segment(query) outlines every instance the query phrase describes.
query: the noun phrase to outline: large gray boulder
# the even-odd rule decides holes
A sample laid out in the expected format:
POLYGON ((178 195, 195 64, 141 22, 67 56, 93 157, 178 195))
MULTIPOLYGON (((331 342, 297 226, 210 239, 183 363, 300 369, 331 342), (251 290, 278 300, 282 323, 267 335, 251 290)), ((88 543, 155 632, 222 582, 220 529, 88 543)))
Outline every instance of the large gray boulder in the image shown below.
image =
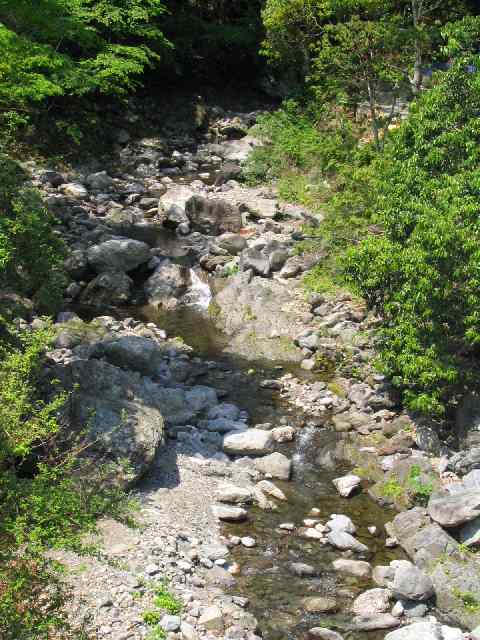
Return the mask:
POLYGON ((463 634, 461 630, 457 628, 453 628, 436 622, 417 622, 391 632, 385 636, 385 640, 463 640, 463 634))
POLYGON ((160 406, 153 394, 149 385, 138 373, 124 371, 102 360, 86 360, 79 358, 73 358, 68 362, 55 366, 55 374, 71 392, 67 406, 68 428, 71 432, 69 441, 74 442, 78 438, 85 439, 89 445, 84 453, 96 463, 104 462, 111 465, 115 481, 122 485, 128 485, 136 481, 148 470, 165 438, 164 421, 160 406))
POLYGON ((142 375, 153 376, 162 371, 163 359, 163 354, 157 342, 151 339, 134 335, 128 335, 109 341, 96 344, 96 353, 100 357, 105 357, 110 363, 125 369, 129 369, 140 372, 142 375))
POLYGON ((289 480, 292 472, 292 462, 283 454, 278 452, 274 452, 255 461, 255 465, 256 469, 265 475, 273 478, 287 481, 289 480))
POLYGON ((67 272, 73 279, 77 280, 81 280, 87 276, 89 270, 88 267, 88 262, 86 252, 82 250, 73 250, 70 254, 64 261, 64 267, 67 272))
POLYGON ((472 520, 480 516, 480 489, 468 489, 451 494, 437 492, 431 495, 428 505, 428 512, 431 518, 445 528, 456 527, 472 520))
POLYGON ((193 195, 187 202, 185 206, 185 210, 191 224, 192 229, 210 235, 216 235, 228 232, 237 233, 242 227, 242 217, 240 211, 237 207, 222 199, 208 199, 199 195, 193 195))
POLYGON ((223 449, 225 453, 232 455, 264 455, 273 451, 274 441, 271 432, 258 429, 249 429, 242 432, 229 434, 224 437, 223 442, 223 449))
POLYGON ((403 564, 396 569, 392 587, 395 597, 409 600, 422 601, 427 600, 434 595, 434 587, 431 578, 413 564, 409 566, 403 564))
POLYGON ((86 181, 87 185, 94 190, 99 191, 106 191, 110 190, 113 185, 113 179, 108 175, 106 171, 100 171, 102 172, 93 173, 87 176, 86 181))
POLYGON ((89 248, 87 252, 88 261, 91 267, 98 273, 113 270, 127 272, 131 271, 140 265, 150 260, 150 247, 145 243, 130 239, 120 238, 106 241, 100 244, 89 248))
POLYGON ((457 433, 461 446, 467 448, 480 445, 480 395, 473 391, 465 396, 459 405, 456 414, 456 427, 457 433))
POLYGON ((263 276, 267 276, 270 272, 270 264, 269 257, 256 248, 252 247, 244 250, 241 255, 240 260, 240 267, 242 271, 253 270, 256 275, 263 276))
POLYGON ((82 293, 80 297, 80 302, 85 305, 101 308, 103 307, 121 305, 127 303, 130 298, 133 285, 132 279, 122 271, 111 270, 100 274, 93 280, 88 285, 82 293))
POLYGON ((371 616, 387 612, 390 608, 390 601, 392 597, 392 592, 388 589, 374 588, 366 591, 361 594, 354 600, 352 609, 355 614, 364 617, 371 616))
POLYGON ((168 308, 173 308, 179 303, 179 299, 184 295, 191 283, 191 278, 189 270, 184 266, 172 263, 168 260, 164 260, 157 268, 144 285, 144 289, 150 304, 161 306, 168 308))
POLYGON ((158 210, 159 217, 162 221, 166 213, 172 205, 179 207, 180 211, 185 212, 185 207, 186 203, 196 192, 190 187, 183 185, 172 185, 172 187, 167 190, 165 194, 160 197, 158 210))
POLYGON ((368 547, 359 541, 347 532, 338 530, 334 530, 327 533, 327 539, 330 544, 336 548, 343 550, 353 550, 354 552, 363 553, 368 552, 368 547))

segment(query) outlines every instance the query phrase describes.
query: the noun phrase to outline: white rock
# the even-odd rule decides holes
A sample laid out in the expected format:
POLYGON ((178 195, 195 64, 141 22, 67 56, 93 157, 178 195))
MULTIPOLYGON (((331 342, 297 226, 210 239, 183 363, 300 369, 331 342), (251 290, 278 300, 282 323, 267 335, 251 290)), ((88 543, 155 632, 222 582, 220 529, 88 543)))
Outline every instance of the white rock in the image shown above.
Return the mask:
POLYGON ((342 497, 348 497, 360 486, 361 482, 361 478, 357 476, 352 474, 347 475, 333 480, 333 484, 334 484, 337 490, 342 497))

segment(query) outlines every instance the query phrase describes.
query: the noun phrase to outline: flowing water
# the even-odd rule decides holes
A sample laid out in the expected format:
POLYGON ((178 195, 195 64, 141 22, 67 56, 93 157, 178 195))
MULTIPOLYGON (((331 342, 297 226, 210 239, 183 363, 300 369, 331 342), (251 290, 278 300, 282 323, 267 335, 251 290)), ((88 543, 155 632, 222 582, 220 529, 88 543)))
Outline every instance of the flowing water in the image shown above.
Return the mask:
MULTIPOLYGON (((329 627, 344 633, 349 629, 352 617, 348 612, 354 597, 373 585, 368 581, 334 573, 331 561, 346 555, 335 549, 278 529, 281 523, 292 523, 299 528, 313 507, 320 510, 318 517, 323 524, 334 513, 348 515, 356 525, 358 539, 369 547, 370 552, 364 557, 374 564, 384 564, 395 558, 404 557, 401 551, 385 549, 384 524, 395 514, 375 504, 364 491, 348 500, 338 495, 332 483, 332 479, 348 471, 338 460, 336 452, 341 444, 340 437, 326 426, 319 425, 280 398, 278 392, 263 389, 258 385, 261 379, 277 376, 286 366, 282 363, 260 361, 251 362, 226 352, 229 340, 214 325, 203 308, 208 297, 204 287, 197 283, 200 290, 199 304, 180 308, 173 312, 162 312, 146 306, 136 313, 137 317, 155 322, 171 335, 179 336, 203 358, 214 361, 220 366, 207 372, 202 382, 223 390, 227 398, 249 412, 251 424, 270 422, 274 425, 289 424, 297 428, 298 434, 295 443, 281 446, 280 450, 293 459, 294 469, 292 482, 274 481, 288 497, 288 502, 280 503, 277 511, 263 511, 257 507, 251 507, 247 523, 225 526, 227 534, 255 537, 258 546, 251 549, 236 547, 232 554, 243 570, 232 593, 249 597, 251 601, 250 610, 259 620, 265 640, 303 639, 306 630, 315 626, 329 627), (302 600, 309 596, 336 597, 338 610, 327 614, 307 614, 302 608, 302 600), (318 574, 314 579, 293 576, 290 567, 291 562, 303 562, 314 566, 318 574), (367 529, 372 526, 377 526, 378 535, 371 535, 367 529)), ((385 632, 349 632, 349 638, 383 638, 385 632)))

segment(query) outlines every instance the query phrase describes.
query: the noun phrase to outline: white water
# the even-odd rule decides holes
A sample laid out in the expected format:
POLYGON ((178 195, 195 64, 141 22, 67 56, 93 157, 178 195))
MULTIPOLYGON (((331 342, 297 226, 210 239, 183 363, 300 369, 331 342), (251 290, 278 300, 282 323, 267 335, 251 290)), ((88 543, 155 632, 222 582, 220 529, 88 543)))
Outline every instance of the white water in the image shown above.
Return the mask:
POLYGON ((203 309, 207 309, 212 299, 212 294, 209 286, 206 282, 202 281, 196 272, 192 268, 190 271, 191 285, 184 297, 184 303, 189 306, 195 306, 203 309))

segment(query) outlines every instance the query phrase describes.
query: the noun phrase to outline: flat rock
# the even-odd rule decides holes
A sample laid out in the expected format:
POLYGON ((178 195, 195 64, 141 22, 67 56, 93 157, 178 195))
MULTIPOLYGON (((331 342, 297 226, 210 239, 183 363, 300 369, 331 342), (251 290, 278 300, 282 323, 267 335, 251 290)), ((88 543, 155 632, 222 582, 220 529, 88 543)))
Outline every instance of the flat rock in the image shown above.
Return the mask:
POLYGON ((312 597, 307 597, 302 600, 302 606, 304 610, 310 613, 319 613, 330 612, 335 611, 338 607, 336 600, 334 598, 317 596, 310 596, 312 597))
POLYGON ((385 613, 389 610, 392 593, 389 589, 373 588, 359 595, 354 601, 352 609, 355 614, 362 617, 367 617, 385 613))
POLYGON ((427 600, 434 595, 434 587, 431 579, 428 575, 412 564, 411 566, 402 565, 396 569, 392 587, 395 597, 400 598, 404 598, 409 600, 422 601, 427 600))
POLYGON ((308 630, 308 636, 309 640, 343 640, 343 637, 338 633, 327 628, 320 627, 316 627, 308 630))
POLYGON ((385 636, 385 640, 462 640, 463 634, 461 630, 434 622, 416 622, 390 633, 385 636))
POLYGON ((249 429, 243 432, 230 434, 224 437, 223 442, 223 449, 225 453, 232 455, 263 455, 269 453, 273 450, 274 441, 271 432, 257 429, 249 429))
POLYGON ((252 494, 251 490, 233 485, 227 484, 219 486, 216 492, 216 499, 222 503, 235 504, 246 504, 252 502, 252 494))
POLYGON ((90 265, 97 273, 102 273, 113 269, 125 272, 129 272, 144 263, 150 261, 150 248, 146 243, 126 238, 109 240, 89 248, 87 251, 87 258, 90 265))
POLYGON ((445 528, 456 527, 473 520, 480 515, 480 489, 470 489, 458 492, 453 495, 438 493, 432 494, 429 501, 427 509, 430 516, 433 520, 445 528))
POLYGON ((276 499, 282 501, 287 501, 287 498, 283 491, 280 490, 276 485, 271 482, 267 480, 263 480, 258 482, 256 486, 263 493, 276 499))
MULTIPOLYGON (((360 631, 369 631, 393 628, 400 626, 400 620, 389 613, 382 613, 384 614, 379 614, 369 617, 364 617, 358 616, 353 619, 353 629, 360 631)), ((416 640, 420 640, 418 637, 416 640)))
POLYGON ((235 522, 244 521, 247 517, 247 511, 240 507, 229 506, 223 505, 215 505, 211 507, 215 517, 219 520, 229 522, 235 522))
POLYGON ((356 533, 356 528, 354 524, 351 519, 347 516, 340 514, 333 514, 330 518, 326 524, 326 527, 331 530, 339 531, 343 531, 352 535, 356 533))
POLYGON ((293 562, 289 564, 289 569, 291 573, 299 577, 314 577, 318 572, 313 566, 303 563, 293 562))

